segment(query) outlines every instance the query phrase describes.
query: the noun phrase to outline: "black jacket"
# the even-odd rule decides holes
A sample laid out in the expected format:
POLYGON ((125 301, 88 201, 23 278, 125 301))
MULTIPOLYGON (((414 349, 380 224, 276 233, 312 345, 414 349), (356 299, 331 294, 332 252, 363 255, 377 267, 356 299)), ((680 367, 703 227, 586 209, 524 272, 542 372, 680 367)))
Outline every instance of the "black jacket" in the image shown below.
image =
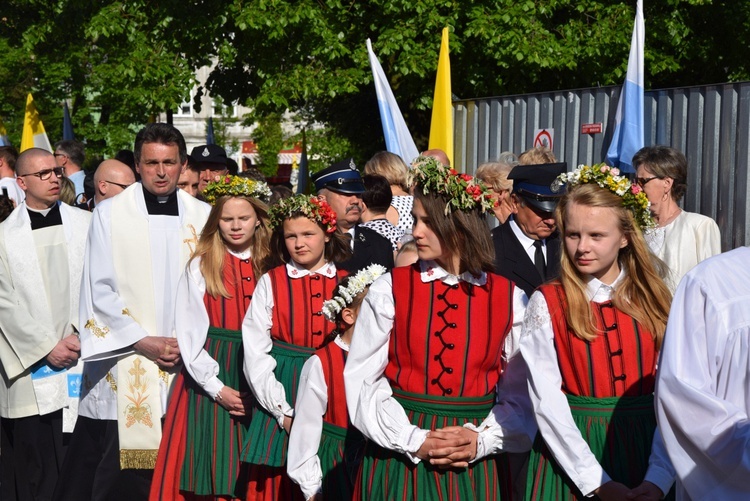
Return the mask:
MULTIPOLYGON (((514 282, 530 296, 537 287, 543 283, 542 279, 534 264, 517 238, 510 226, 510 220, 493 230, 492 235, 495 252, 495 267, 498 274, 514 282)), ((556 231, 552 236, 546 239, 547 252, 546 256, 547 266, 547 281, 558 277, 560 272, 560 240, 556 231)))
POLYGON ((335 263, 337 267, 346 270, 351 274, 353 274, 371 264, 380 264, 390 271, 393 267, 394 263, 392 246, 390 241, 371 229, 357 225, 355 228, 353 257, 347 261, 335 263))

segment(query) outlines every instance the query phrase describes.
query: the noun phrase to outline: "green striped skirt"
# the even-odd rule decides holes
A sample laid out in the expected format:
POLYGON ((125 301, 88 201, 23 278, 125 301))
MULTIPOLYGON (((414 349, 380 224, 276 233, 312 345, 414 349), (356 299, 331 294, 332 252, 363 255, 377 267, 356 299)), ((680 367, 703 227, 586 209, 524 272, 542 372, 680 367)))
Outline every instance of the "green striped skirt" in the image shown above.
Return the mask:
POLYGON ((352 426, 344 428, 324 422, 318 454, 323 476, 322 491, 324 500, 343 500, 348 501, 352 500, 354 482, 359 468, 364 447, 364 437, 357 429, 352 426))
MULTIPOLYGON (((286 431, 279 427, 277 420, 266 410, 258 407, 252 418, 246 444, 242 454, 242 461, 247 463, 277 467, 285 466, 288 443, 288 435, 286 431)), ((277 363, 274 373, 277 380, 283 385, 288 403, 293 405, 296 399, 300 375, 304 364, 310 356, 314 353, 314 349, 282 342, 274 339, 271 354, 277 363)))
MULTIPOLYGON (((371 499, 376 500, 393 499, 428 500, 496 500, 502 498, 496 463, 491 456, 471 464, 467 469, 441 469, 425 461, 415 464, 403 454, 385 449, 370 441, 367 445, 355 490, 355 499, 371 499)), ((406 412, 411 424, 424 429, 434 430, 450 426, 461 426, 468 422, 478 425, 487 417, 494 403, 494 395, 477 398, 447 398, 415 394, 394 390, 393 395, 406 412)))
MULTIPOLYGON (((187 412, 186 450, 181 471, 180 489, 200 495, 244 497, 246 487, 245 468, 241 467, 240 454, 246 439, 250 421, 249 417, 238 418, 233 416, 205 393, 191 378, 187 378, 188 407, 187 412)), ((226 385, 241 392, 251 392, 242 373, 243 356, 241 331, 233 331, 210 327, 204 348, 219 364, 219 378, 226 385)))
MULTIPOLYGON (((594 398, 568 395, 567 397, 575 423, 597 460, 613 480, 632 488, 640 485, 646 474, 656 424, 653 395, 613 398, 594 398)), ((526 495, 527 500, 553 500, 586 499, 556 462, 539 433, 538 433, 530 456, 526 495)))

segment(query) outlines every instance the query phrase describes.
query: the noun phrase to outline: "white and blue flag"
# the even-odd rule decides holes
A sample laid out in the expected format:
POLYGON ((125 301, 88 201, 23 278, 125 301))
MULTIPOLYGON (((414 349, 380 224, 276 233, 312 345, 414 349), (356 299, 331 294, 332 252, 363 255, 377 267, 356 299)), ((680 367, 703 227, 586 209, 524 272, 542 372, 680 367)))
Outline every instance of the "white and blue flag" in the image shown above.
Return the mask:
POLYGON ((615 118, 615 128, 611 143, 606 155, 607 161, 610 165, 617 167, 624 173, 631 173, 635 172, 632 162, 633 155, 644 146, 644 59, 645 29, 642 0, 638 0, 627 70, 626 78, 621 91, 615 118))
POLYGON ((387 151, 400 156, 408 166, 419 154, 417 148, 403 118, 388 81, 378 60, 372 49, 370 38, 366 42, 375 85, 387 151))

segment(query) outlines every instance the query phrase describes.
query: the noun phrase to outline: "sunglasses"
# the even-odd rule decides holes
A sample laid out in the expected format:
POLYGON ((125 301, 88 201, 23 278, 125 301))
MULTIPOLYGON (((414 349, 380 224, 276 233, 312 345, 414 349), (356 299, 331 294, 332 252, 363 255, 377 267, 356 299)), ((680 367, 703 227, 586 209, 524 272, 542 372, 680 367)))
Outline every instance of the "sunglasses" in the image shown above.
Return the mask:
POLYGON ((636 177, 635 180, 636 184, 640 186, 640 187, 644 187, 647 183, 655 179, 661 179, 660 177, 656 176, 651 176, 653 177, 644 178, 636 177))

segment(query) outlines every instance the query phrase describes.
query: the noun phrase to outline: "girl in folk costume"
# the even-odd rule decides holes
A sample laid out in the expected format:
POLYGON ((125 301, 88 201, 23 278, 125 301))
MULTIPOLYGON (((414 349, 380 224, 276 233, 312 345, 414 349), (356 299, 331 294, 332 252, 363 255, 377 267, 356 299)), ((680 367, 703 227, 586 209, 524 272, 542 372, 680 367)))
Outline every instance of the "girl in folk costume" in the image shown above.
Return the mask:
POLYGON ((344 375, 348 408, 353 424, 369 438, 355 488, 355 499, 411 499, 494 500, 502 495, 494 454, 503 451, 528 452, 534 430, 524 429, 529 420, 533 423, 525 382, 525 367, 520 356, 515 356, 527 296, 508 280, 493 273, 493 247, 483 214, 493 206, 486 186, 431 159, 419 157, 413 169, 414 217, 413 234, 420 258, 414 265, 396 268, 373 283, 361 307, 344 375))
POLYGON ((653 396, 657 358, 665 330, 671 296, 662 279, 667 268, 650 253, 640 230, 652 224, 646 195, 614 169, 604 165, 579 167, 575 172, 562 175, 556 183, 568 182, 568 191, 556 209, 557 224, 564 241, 560 280, 540 287, 530 298, 520 348, 529 370, 529 389, 540 431, 530 458, 526 499, 580 499, 594 495, 604 499, 625 499, 628 494, 639 499, 658 499, 668 492, 675 475, 656 430, 653 396))
POLYGON ((333 298, 323 304, 323 315, 338 326, 326 341, 304 365, 298 391, 294 424, 290 433, 287 471, 292 480, 300 486, 306 499, 351 501, 353 484, 350 472, 357 464, 352 464, 363 440, 360 433, 350 426, 344 393, 343 371, 360 305, 373 281, 387 271, 383 266, 373 264, 354 275, 344 278, 334 291, 333 298))
POLYGON ((278 201, 270 210, 271 225, 274 230, 271 239, 272 257, 279 256, 285 263, 272 269, 260 279, 250 308, 243 323, 244 371, 260 407, 252 419, 248 441, 243 453, 243 461, 250 463, 248 499, 289 500, 302 497, 301 492, 285 473, 288 436, 294 416, 294 409, 289 402, 295 402, 301 371, 305 362, 336 326, 322 315, 322 305, 346 273, 337 269, 333 262, 347 260, 351 254, 348 243, 336 229, 336 214, 327 202, 314 196, 299 195, 278 201))
POLYGON ((175 326, 184 368, 176 380, 169 406, 150 495, 151 500, 176 499, 243 499, 246 491, 247 475, 239 456, 246 439, 253 401, 242 373, 242 322, 269 253, 270 229, 268 224, 267 207, 260 199, 268 199, 271 194, 266 184, 235 176, 227 176, 208 185, 201 194, 213 207, 199 240, 194 254, 178 287, 175 326))

